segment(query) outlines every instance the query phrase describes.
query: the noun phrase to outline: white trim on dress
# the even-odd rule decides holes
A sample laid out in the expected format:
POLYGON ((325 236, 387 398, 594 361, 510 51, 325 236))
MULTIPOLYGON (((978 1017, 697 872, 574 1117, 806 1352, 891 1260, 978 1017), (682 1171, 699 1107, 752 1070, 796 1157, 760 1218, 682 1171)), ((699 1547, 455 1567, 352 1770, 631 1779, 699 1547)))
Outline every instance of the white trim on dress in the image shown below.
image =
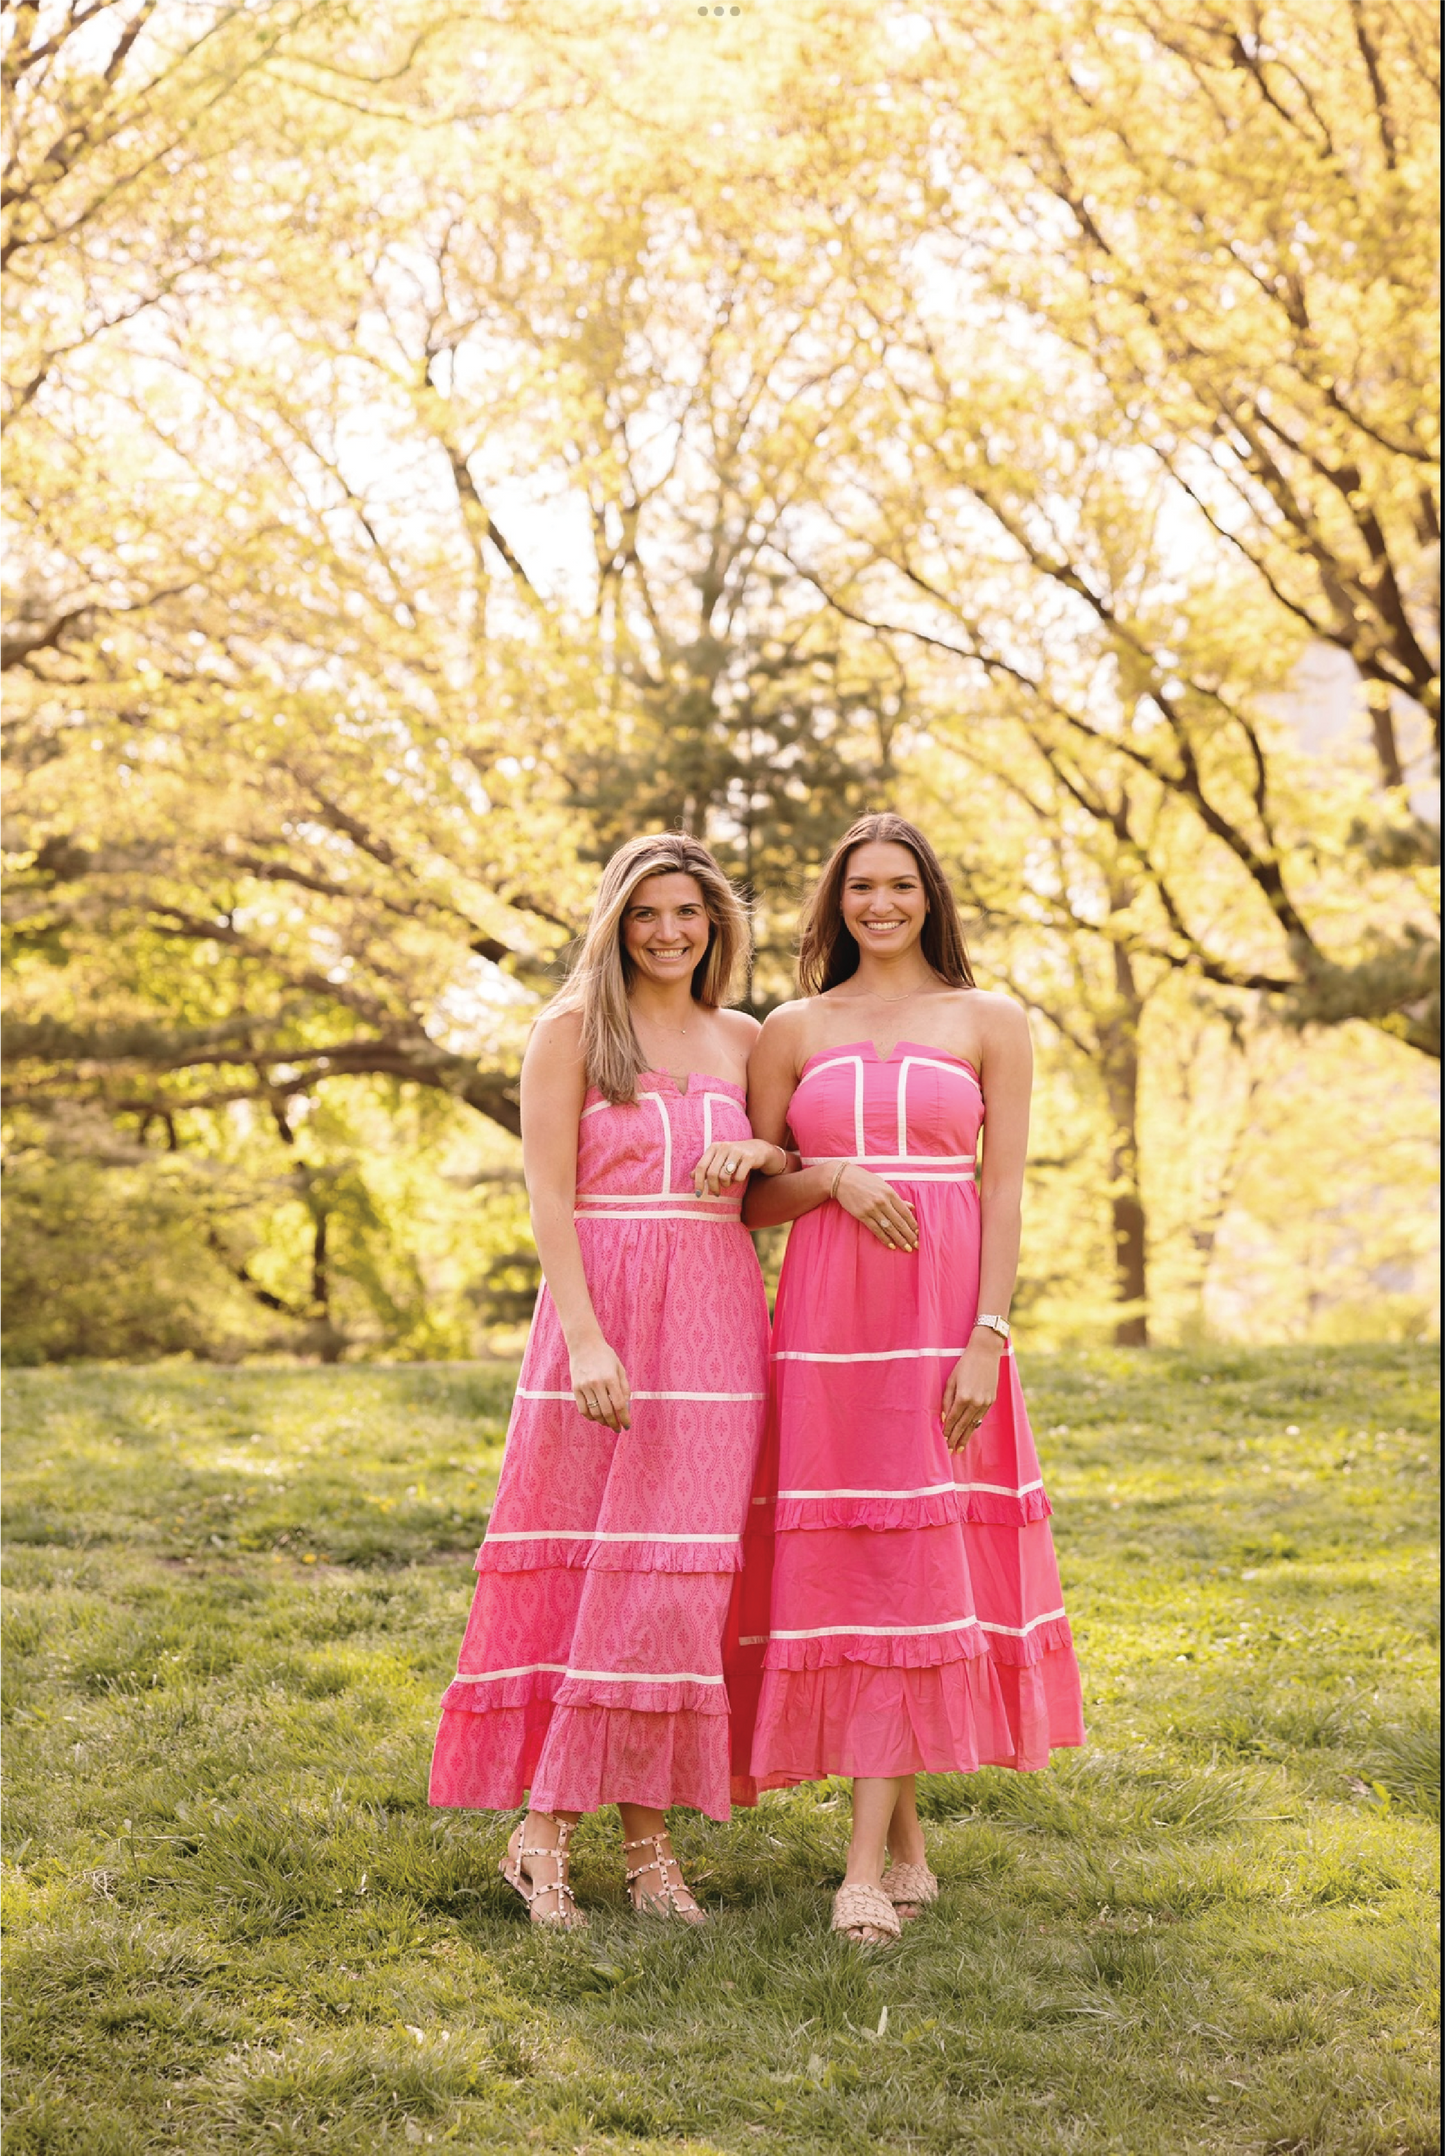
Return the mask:
POLYGON ((824 1500, 838 1498, 912 1499, 947 1493, 961 1487, 953 1481, 913 1489, 857 1489, 851 1488, 778 1490, 777 1500, 824 1500))
POLYGON ((543 1672, 560 1674, 566 1677, 586 1681, 661 1683, 687 1682, 711 1685, 723 1685, 723 1676, 688 1672, 602 1672, 571 1669, 567 1666, 540 1662, 502 1670, 473 1673, 458 1672, 452 1682, 479 1683, 543 1672))
POLYGON ((946 1346, 903 1349, 885 1351, 840 1353, 797 1350, 772 1350, 771 1359, 775 1361, 798 1361, 827 1364, 844 1364, 952 1357, 960 1358, 966 1349, 961 1346, 946 1346))
POLYGON ((651 1100, 657 1107, 663 1125, 664 1151, 663 1177, 659 1195, 665 1197, 671 1196, 672 1150, 672 1137, 671 1124, 664 1099, 660 1093, 639 1089, 638 1100, 651 1100))
POLYGON ((488 1531, 484 1541, 490 1543, 555 1540, 610 1542, 652 1542, 670 1544, 731 1544, 741 1541, 740 1533, 665 1533, 649 1531, 606 1531, 552 1528, 526 1531, 488 1531))
MULTIPOLYGON (((639 1401, 752 1402, 767 1399, 766 1391, 736 1392, 676 1391, 658 1391, 638 1390, 630 1393, 630 1400, 639 1401)), ((575 1392, 572 1388, 558 1390, 526 1388, 517 1386, 514 1397, 536 1400, 574 1400, 575 1392)))
POLYGON ((965 1618, 938 1624, 913 1626, 839 1625, 802 1630, 775 1630, 765 1635, 747 1637, 739 1640, 740 1645, 763 1644, 770 1640, 804 1640, 833 1637, 904 1637, 945 1635, 980 1625, 981 1621, 975 1614, 965 1618))

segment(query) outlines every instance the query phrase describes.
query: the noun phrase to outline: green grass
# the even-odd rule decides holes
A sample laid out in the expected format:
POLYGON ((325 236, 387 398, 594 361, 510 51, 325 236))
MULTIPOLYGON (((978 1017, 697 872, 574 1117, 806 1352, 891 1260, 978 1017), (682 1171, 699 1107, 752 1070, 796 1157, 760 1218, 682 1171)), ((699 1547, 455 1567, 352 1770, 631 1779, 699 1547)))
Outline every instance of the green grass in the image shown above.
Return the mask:
POLYGON ((1092 1745, 1041 1777, 932 1778, 925 1789, 942 1904, 894 1949, 862 1957, 825 1931, 849 1819, 842 1784, 775 1795, 725 1829, 680 1813, 675 1834, 714 1916, 701 1935, 626 1915, 614 1816, 583 1825, 577 1880, 593 1929, 572 1939, 531 1933, 494 1871, 508 1821, 427 1811, 424 1780, 436 1703, 453 1663, 505 1424, 507 1371, 32 1371, 9 1380, 6 1686, 9 2156, 406 2150, 960 2151, 979 2156, 1173 2156, 1189 2151, 1423 2155, 1438 2148, 1432 2075, 1438 1724, 1434 1714, 1434 1399, 1425 1349, 1034 1357, 1025 1363, 1082 1654, 1092 1745))

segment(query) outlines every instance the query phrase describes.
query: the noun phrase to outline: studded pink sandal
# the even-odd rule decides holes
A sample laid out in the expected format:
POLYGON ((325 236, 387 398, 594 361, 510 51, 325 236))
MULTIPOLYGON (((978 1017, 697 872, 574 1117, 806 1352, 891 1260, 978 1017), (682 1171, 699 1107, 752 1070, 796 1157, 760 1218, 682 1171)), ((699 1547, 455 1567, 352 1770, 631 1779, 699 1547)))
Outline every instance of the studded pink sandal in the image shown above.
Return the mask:
POLYGON ((646 1848, 653 1852, 649 1859, 625 1873, 628 1887, 650 1872, 656 1872, 661 1882, 660 1892, 643 1887, 633 1898, 637 1911, 665 1917, 679 1917, 692 1925, 706 1922, 706 1912, 693 1902, 690 1906, 679 1898, 681 1892, 690 1893, 670 1844, 669 1834, 663 1833, 623 1842, 624 1852, 646 1848))
POLYGON ((551 1846, 526 1846, 524 1840, 526 1822, 524 1818, 514 1830, 498 1868, 501 1876, 527 1903, 531 1922, 535 1925, 567 1929, 586 1928, 588 1920, 577 1904, 568 1878, 569 1862, 568 1847, 573 1830, 572 1822, 557 1820, 557 1842, 551 1846), (538 1885, 525 1866, 525 1859, 546 1856, 556 1860, 557 1878, 553 1883, 538 1885), (555 1900, 551 1910, 539 1910, 537 1903, 550 1894, 555 1900))

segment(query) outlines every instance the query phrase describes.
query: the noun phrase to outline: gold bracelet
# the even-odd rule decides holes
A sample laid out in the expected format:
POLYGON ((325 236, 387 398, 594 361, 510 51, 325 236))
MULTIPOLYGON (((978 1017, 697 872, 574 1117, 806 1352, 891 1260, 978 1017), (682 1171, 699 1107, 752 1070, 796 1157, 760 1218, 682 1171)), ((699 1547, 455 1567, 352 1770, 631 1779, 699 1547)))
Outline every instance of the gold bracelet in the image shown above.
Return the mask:
POLYGON ((829 1200, 835 1200, 842 1175, 847 1167, 854 1164, 851 1160, 846 1159, 840 1162, 833 1179, 829 1193, 829 1200))

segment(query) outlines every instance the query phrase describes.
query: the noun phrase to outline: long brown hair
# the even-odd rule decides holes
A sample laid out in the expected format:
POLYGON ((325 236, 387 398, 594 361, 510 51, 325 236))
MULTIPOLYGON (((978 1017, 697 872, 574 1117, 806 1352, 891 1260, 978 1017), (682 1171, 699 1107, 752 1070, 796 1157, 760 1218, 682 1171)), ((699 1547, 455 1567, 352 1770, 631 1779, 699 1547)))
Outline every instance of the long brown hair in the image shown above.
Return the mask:
POLYGON ((886 812, 863 816, 845 834, 829 860, 805 908, 799 946, 798 981, 804 995, 822 994, 852 976, 860 963, 858 945, 843 921, 841 897, 851 855, 868 843, 891 843, 905 847, 916 860, 928 907, 920 939, 922 955, 935 973, 952 987, 976 986, 953 893, 933 847, 916 826, 896 814, 886 812))
POLYGON ((692 998, 709 1009, 719 1007, 733 998, 737 977, 749 956, 751 941, 747 917, 735 890, 708 850, 688 835, 670 832, 633 838, 621 847, 604 868, 587 930, 567 983, 549 1007, 552 1012, 581 1011, 582 1049, 588 1080, 613 1104, 636 1101, 637 1079, 648 1067, 635 1032, 627 999, 633 967, 623 947, 622 920, 640 882, 656 874, 683 873, 698 883, 710 925, 708 945, 691 978, 692 998))

